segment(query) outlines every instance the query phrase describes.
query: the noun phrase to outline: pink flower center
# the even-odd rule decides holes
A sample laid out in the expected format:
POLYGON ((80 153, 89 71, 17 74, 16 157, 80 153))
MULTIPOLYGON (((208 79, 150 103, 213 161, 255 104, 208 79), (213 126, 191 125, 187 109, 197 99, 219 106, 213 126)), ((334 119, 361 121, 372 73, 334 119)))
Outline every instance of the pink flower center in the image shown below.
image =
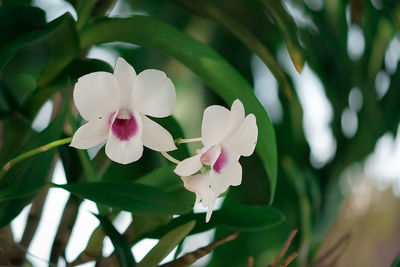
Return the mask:
POLYGON ((218 173, 220 173, 222 168, 227 165, 227 157, 226 152, 222 149, 221 148, 221 152, 219 156, 213 166, 213 170, 217 172, 218 173))
POLYGON ((217 172, 220 173, 222 168, 226 166, 228 160, 227 155, 224 149, 222 147, 219 152, 219 146, 213 146, 206 151, 206 152, 201 155, 200 159, 201 163, 206 165, 210 165, 214 162, 213 166, 212 164, 212 169, 217 172), (216 159, 215 161, 215 157, 217 157, 216 159))
MULTIPOLYGON (((138 125, 136 120, 133 114, 129 111, 125 109, 123 109, 119 111, 117 116, 111 126, 111 128, 113 135, 117 137, 120 141, 127 141, 131 138, 136 134, 138 129, 138 125)), ((111 119, 112 117, 114 115, 111 115, 111 119)))

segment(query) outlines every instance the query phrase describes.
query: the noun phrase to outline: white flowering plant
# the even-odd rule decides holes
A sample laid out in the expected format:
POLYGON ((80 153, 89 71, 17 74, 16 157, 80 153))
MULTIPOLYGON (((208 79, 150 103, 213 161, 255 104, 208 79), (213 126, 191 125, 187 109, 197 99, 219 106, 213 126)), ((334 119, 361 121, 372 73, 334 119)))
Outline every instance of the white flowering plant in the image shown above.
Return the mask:
POLYGON ((396 227, 399 223, 396 196, 398 183, 399 89, 399 2, 387 0, 378 1, 210 0, 0 0, 0 266, 136 266, 140 267, 227 266, 240 267, 285 266, 388 266, 400 262, 396 227), (393 185, 393 194, 381 191, 393 185), (366 251, 363 243, 372 244, 366 251), (386 178, 376 182, 375 176, 386 178))

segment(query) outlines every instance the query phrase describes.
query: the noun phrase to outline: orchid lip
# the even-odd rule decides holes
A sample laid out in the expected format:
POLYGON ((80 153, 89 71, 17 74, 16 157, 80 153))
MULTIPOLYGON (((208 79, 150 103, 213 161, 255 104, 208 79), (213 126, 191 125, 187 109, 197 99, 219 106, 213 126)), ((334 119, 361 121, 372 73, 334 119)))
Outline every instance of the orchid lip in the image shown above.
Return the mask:
POLYGON ((214 167, 212 167, 215 172, 220 173, 222 168, 226 166, 228 160, 227 155, 224 149, 221 149, 221 152, 213 166, 214 167))
POLYGON ((112 123, 112 119, 115 114, 111 114, 110 118, 111 130, 113 135, 117 137, 120 141, 127 141, 131 139, 138 131, 138 124, 135 117, 129 110, 123 109, 118 112, 118 113, 113 122, 112 123))
POLYGON ((214 146, 210 147, 207 151, 200 156, 200 162, 203 164, 207 165, 211 165, 213 170, 218 173, 220 173, 222 168, 226 166, 228 159, 226 151, 221 147, 218 145, 219 146, 214 146), (218 155, 215 161, 211 158, 215 159, 213 155, 217 151, 218 155))

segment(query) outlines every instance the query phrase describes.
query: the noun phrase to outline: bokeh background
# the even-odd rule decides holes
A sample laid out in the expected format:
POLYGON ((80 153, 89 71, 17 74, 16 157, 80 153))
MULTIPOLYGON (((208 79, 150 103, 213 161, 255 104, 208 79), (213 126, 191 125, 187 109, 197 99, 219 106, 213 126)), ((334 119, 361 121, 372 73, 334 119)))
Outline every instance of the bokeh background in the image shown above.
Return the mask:
MULTIPOLYGON (((274 125, 278 152, 278 181, 273 206, 282 211, 286 217, 285 223, 271 229, 254 233, 242 233, 237 239, 218 248, 212 253, 197 262, 194 266, 247 266, 247 258, 252 255, 255 259, 255 266, 267 266, 278 253, 291 230, 298 228, 299 232, 290 250, 298 252, 298 258, 289 266, 390 266, 400 249, 400 107, 400 72, 398 66, 400 55, 400 3, 395 0, 299 0, 265 1, 270 8, 260 8, 262 1, 227 0, 207 1, 117 0, 110 4, 105 12, 109 17, 128 17, 139 14, 152 16, 169 24, 211 46, 242 74, 254 88, 254 93, 267 111, 274 125), (257 49, 238 30, 241 24, 264 48, 257 49), (226 16, 236 22, 231 28, 226 16), (268 51, 272 59, 261 52, 268 51)), ((187 137, 199 137, 202 112, 210 104, 225 104, 204 82, 201 78, 177 60, 156 50, 126 43, 114 42, 91 47, 82 57, 101 60, 113 68, 118 56, 122 56, 136 68, 137 72, 149 68, 161 69, 171 77, 176 87, 178 100, 174 115, 181 125, 187 137)), ((38 43, 25 47, 16 53, 0 73, 2 95, 20 108, 37 86, 37 80, 47 61, 48 53, 44 44, 38 43)), ((48 266, 53 242, 66 204, 75 200, 65 190, 53 188, 38 195, 33 203, 43 203, 39 225, 27 249, 26 258, 34 266, 48 266)), ((241 159, 244 171, 242 187, 230 189, 228 195, 219 199, 216 208, 237 203, 267 204, 270 194, 265 172, 260 166, 259 157, 241 159)), ((66 262, 73 261, 85 248, 93 230, 100 224, 92 214, 98 212, 94 202, 84 200, 79 203, 75 222, 65 250, 66 262)), ((75 1, 49 0, 22 1, 43 9, 48 23, 68 11, 76 21, 75 1)), ((32 130, 39 132, 46 128, 60 105, 60 95, 54 95, 30 115, 32 130)), ((206 245, 225 233, 223 229, 214 229, 203 233, 190 236, 183 241, 181 255, 206 245)), ((20 242, 30 214, 35 208, 29 204, 10 224, 14 242, 20 242)), ((131 248, 137 262, 157 243, 157 239, 144 239, 131 248)), ((9 130, 9 115, 18 111, 6 101, 2 101, 1 135, 5 136, 9 130)), ((54 163, 54 171, 51 178, 54 183, 63 184, 68 182, 62 161, 58 159, 54 163)), ((131 213, 121 212, 112 223, 122 234, 131 223, 131 213)), ((109 256, 115 249, 107 236, 102 249, 103 256, 109 256)), ((102 152, 100 146, 88 151, 91 158, 102 152)), ((176 249, 164 261, 173 260, 176 249)), ((57 265, 66 266, 65 261, 59 258, 57 265)), ((80 266, 95 266, 95 260, 80 266)), ((67 87, 71 89, 75 81, 71 78, 67 87)), ((194 212, 205 211, 199 204, 194 212)), ((189 147, 193 153, 198 147, 194 145, 189 147)))

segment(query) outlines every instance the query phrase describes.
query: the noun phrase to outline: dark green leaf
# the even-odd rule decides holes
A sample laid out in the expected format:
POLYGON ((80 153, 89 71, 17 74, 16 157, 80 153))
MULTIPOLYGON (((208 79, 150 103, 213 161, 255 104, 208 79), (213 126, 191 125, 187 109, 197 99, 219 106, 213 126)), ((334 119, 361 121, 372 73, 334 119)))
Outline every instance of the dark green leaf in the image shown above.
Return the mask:
POLYGON ((4 118, 11 113, 12 109, 12 106, 16 105, 15 104, 7 88, 6 89, 7 85, 2 81, 0 81, 0 119, 2 119, 4 118))
POLYGON ((38 87, 42 87, 47 85, 57 77, 62 71, 81 51, 79 41, 79 37, 76 28, 75 21, 68 12, 56 20, 60 20, 60 25, 54 33, 50 37, 47 41, 50 48, 50 59, 38 82, 38 87))
POLYGON ((106 217, 102 216, 96 216, 99 220, 102 227, 109 238, 110 238, 113 245, 120 265, 118 266, 125 267, 132 267, 136 265, 135 261, 132 254, 128 240, 116 230, 112 223, 106 217))
POLYGON ((2 5, 16 5, 14 4, 23 5, 30 5, 32 1, 33 0, 3 0, 2 3, 2 5))
POLYGON ((230 105, 235 99, 239 98, 244 104, 247 112, 252 113, 257 117, 257 123, 259 131, 259 138, 257 146, 257 152, 260 156, 268 173, 271 193, 270 198, 272 202, 276 185, 277 173, 277 156, 275 136, 274 130, 270 119, 264 108, 259 102, 253 92, 252 88, 242 76, 223 58, 210 47, 174 28, 150 17, 144 16, 133 16, 135 17, 120 19, 105 19, 99 20, 86 28, 82 33, 81 43, 84 48, 90 47, 94 44, 118 41, 126 42, 151 47, 160 50, 177 59, 202 77, 211 88, 230 105))
POLYGON ((281 87, 286 92, 287 96, 291 96, 291 87, 285 74, 281 69, 274 55, 267 46, 263 44, 259 38, 255 35, 246 27, 236 20, 231 17, 224 6, 219 6, 213 1, 209 1, 205 0, 201 1, 179 0, 179 2, 193 10, 201 13, 205 16, 214 20, 223 26, 237 38, 243 42, 248 48, 259 56, 269 68, 278 81, 281 87))
POLYGON ((196 223, 195 221, 191 221, 179 226, 172 230, 162 237, 154 248, 145 256, 141 262, 137 264, 137 266, 144 267, 155 267, 185 238, 192 230, 196 223))
POLYGON ((78 29, 81 29, 88 21, 89 20, 94 7, 98 1, 99 0, 78 0, 76 4, 76 9, 78 17, 77 26, 78 29))
POLYGON ((80 59, 80 58, 75 60, 63 71, 62 75, 69 76, 67 77, 73 81, 77 81, 80 77, 93 72, 102 71, 109 72, 113 73, 113 67, 108 64, 108 63, 101 60, 95 59, 80 59))
MULTIPOLYGON (((10 192, 14 194, 22 194, 16 191, 17 185, 24 193, 22 193, 23 198, 5 201, 0 203, 0 227, 1 227, 9 223, 32 199, 36 189, 38 189, 45 184, 53 159, 55 153, 55 149, 51 149, 27 159, 13 166, 4 176, 0 182, 0 188, 1 192, 10 190, 7 194, 9 198, 13 196, 10 192), (28 193, 29 190, 33 190, 32 194, 28 193)), ((41 146, 60 138, 65 116, 65 112, 62 112, 47 128, 40 133, 32 135, 25 146, 16 154, 20 154, 27 151, 41 146)))
POLYGON ((0 165, 3 166, 9 159, 10 161, 10 156, 15 155, 19 150, 20 152, 22 146, 28 139, 33 132, 30 126, 30 122, 18 114, 15 113, 9 117, 1 122, 3 128, 8 130, 3 132, 2 141, 2 145, 0 151, 0 165))
POLYGON ((154 232, 150 234, 150 237, 155 238, 159 238, 172 229, 176 228, 178 226, 193 220, 196 220, 196 225, 192 231, 191 234, 202 232, 212 229, 218 226, 237 231, 261 231, 278 225, 283 222, 285 218, 282 213, 274 208, 266 206, 246 205, 226 208, 220 210, 214 211, 210 220, 207 224, 205 221, 205 213, 190 214, 181 216, 172 220, 168 225, 160 227, 154 232))
POLYGON ((163 166, 139 178, 136 182, 145 185, 156 187, 161 189, 167 192, 172 194, 176 200, 189 205, 193 206, 195 199, 195 194, 187 190, 183 187, 183 183, 180 177, 176 175, 173 171, 174 167, 168 166, 163 166))
MULTIPOLYGON (((186 138, 182 128, 177 120, 172 116, 168 116, 170 117, 160 119, 156 118, 151 118, 155 121, 161 125, 165 128, 169 130, 174 139, 182 138, 186 138)), ((177 159, 182 160, 191 156, 190 154, 186 143, 184 143, 179 145, 179 149, 169 152, 170 155, 177 159)))
POLYGON ((280 30, 283 35, 290 57, 297 71, 301 72, 303 68, 305 60, 303 50, 298 40, 297 35, 297 27, 292 17, 288 13, 281 1, 276 1, 260 0, 266 10, 271 16, 276 23, 280 30))
POLYGON ((60 25, 62 18, 59 18, 47 24, 45 21, 45 13, 39 8, 20 5, 5 5, 0 8, 0 34, 2 37, 0 40, 0 69, 2 69, 18 50, 24 46, 30 44, 40 41, 47 37, 60 25))
POLYGON ((30 186, 21 187, 21 185, 20 184, 12 185, 0 189, 0 203, 7 200, 16 199, 27 198, 35 196, 37 192, 44 188, 46 185, 46 183, 38 183, 38 184, 30 186))
MULTIPOLYGON (((136 182, 145 185, 155 187, 162 189, 167 192, 174 192, 182 188, 184 188, 183 183, 179 176, 176 175, 173 171, 175 167, 167 166, 163 166, 139 178, 136 182)), ((188 192, 189 195, 193 195, 194 193, 188 192)))
POLYGON ((70 64, 61 74, 61 76, 66 78, 59 82, 46 87, 35 90, 24 105, 23 110, 25 116, 31 119, 36 115, 40 108, 55 92, 63 90, 70 90, 68 85, 72 86, 74 81, 75 81, 80 77, 87 74, 92 72, 101 71, 112 72, 112 67, 105 62, 95 59, 77 59, 70 64))
POLYGON ((119 181, 117 182, 107 181, 102 182, 82 183, 59 185, 55 185, 72 193, 100 204, 106 205, 115 208, 145 214, 181 214, 189 212, 191 209, 190 203, 183 203, 179 201, 172 195, 156 188, 132 182, 125 182, 119 181))
POLYGON ((400 267, 400 253, 398 253, 392 263, 391 267, 400 267))

